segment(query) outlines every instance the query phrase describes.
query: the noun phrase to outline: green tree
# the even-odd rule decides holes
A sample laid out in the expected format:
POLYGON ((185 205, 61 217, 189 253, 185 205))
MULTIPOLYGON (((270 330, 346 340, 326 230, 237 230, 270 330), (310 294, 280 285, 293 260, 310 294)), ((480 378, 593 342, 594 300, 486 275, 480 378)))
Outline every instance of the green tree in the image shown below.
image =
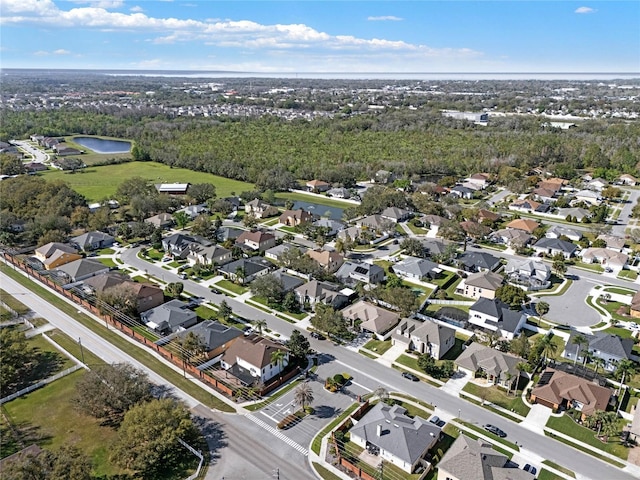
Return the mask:
POLYGON ((209 183, 199 183, 195 184, 191 184, 188 189, 188 196, 192 198, 197 204, 201 204, 206 203, 211 200, 215 199, 216 195, 216 189, 214 185, 209 183))
POLYGON ((576 351, 574 361, 574 365, 575 365, 582 350, 582 347, 589 344, 589 342, 585 336, 581 334, 576 334, 573 338, 571 342, 574 345, 576 345, 576 351))
POLYGON ((181 282, 172 282, 167 285, 165 289, 165 293, 169 296, 175 298, 179 297, 182 293, 184 289, 184 284, 181 282))
POLYGON ((555 271, 557 275, 562 276, 566 273, 567 269, 564 259, 560 260, 554 260, 552 266, 553 270, 555 271))
POLYGON ((9 154, 4 154, 0 154, 0 175, 17 175, 24 174, 26 170, 22 161, 18 156, 9 154))
POLYGON ((546 335, 539 338, 537 342, 538 342, 540 351, 544 359, 545 363, 547 362, 550 356, 555 356, 558 349, 558 345, 553 341, 551 335, 546 335))
POLYGON ((298 385, 294 391, 294 402, 299 405, 304 410, 306 406, 310 405, 314 399, 314 393, 312 387, 307 383, 302 383, 298 385))
POLYGON ((297 330, 293 330, 293 331, 289 339, 287 340, 286 345, 291 355, 295 360, 300 361, 304 361, 310 350, 310 345, 308 339, 297 330))
POLYGON ((223 320, 226 322, 229 320, 232 314, 232 310, 227 303, 225 299, 219 304, 218 309, 218 316, 223 320))
POLYGON ((187 332, 186 334, 178 336, 176 342, 179 348, 179 355, 183 364, 183 373, 186 377, 186 362, 192 363, 193 359, 198 357, 206 352, 205 344, 201 336, 193 332, 187 332))
POLYGON ((258 223, 258 219, 256 217, 253 213, 248 213, 250 214, 246 214, 243 218, 243 222, 244 226, 248 228, 252 228, 256 227, 258 223))
POLYGON ((208 214, 199 214, 195 219, 191 228, 191 232, 195 235, 199 235, 207 238, 211 238, 212 232, 212 223, 208 214))
POLYGON ((98 306, 100 313, 113 315, 116 311, 131 317, 138 317, 138 298, 136 293, 132 287, 126 283, 123 283, 106 289, 97 293, 98 306))
POLYGON ((127 411, 137 404, 151 400, 151 384, 146 373, 127 363, 115 363, 113 364, 101 364, 92 366, 90 370, 83 375, 77 383, 74 395, 71 400, 76 409, 84 413, 104 421, 111 425, 119 425, 127 411))
POLYGON ((341 313, 330 306, 322 304, 315 304, 315 315, 312 317, 311 322, 312 326, 317 330, 338 336, 343 336, 348 333, 347 323, 341 313))
POLYGON ((389 398, 389 392, 385 387, 379 386, 373 391, 372 397, 376 399, 381 402, 386 402, 389 398))
POLYGON ((538 301, 535 305, 535 309, 541 320, 544 315, 549 312, 550 307, 548 303, 543 301, 538 301))
POLYGON ((622 359, 617 363, 615 373, 615 378, 620 381, 620 385, 618 391, 618 395, 620 396, 626 380, 636 372, 635 364, 630 360, 626 359, 622 359))
POLYGON ((257 278, 251 283, 251 292, 255 295, 266 298, 268 304, 281 304, 285 294, 283 282, 271 273, 257 278))
POLYGON ((400 248, 403 249, 405 254, 416 257, 421 258, 425 258, 425 250, 422 244, 418 239, 412 238, 405 238, 400 244, 400 248))
POLYGON ((186 212, 182 211, 178 211, 173 214, 173 218, 175 222, 178 229, 184 229, 188 224, 190 220, 189 217, 186 212))
POLYGON ((166 477, 167 473, 180 467, 183 462, 192 455, 178 442, 179 438, 190 445, 196 445, 198 438, 198 432, 191 418, 191 414, 186 406, 170 398, 162 398, 136 405, 127 412, 119 429, 115 443, 112 448, 111 460, 122 468, 131 470, 144 479, 154 479, 166 477))
POLYGON ((516 286, 510 284, 506 284, 496 289, 496 297, 506 303, 513 308, 519 308, 525 303, 529 301, 529 298, 524 290, 516 286))
POLYGON ((263 335, 264 328, 265 329, 266 329, 268 325, 266 320, 264 319, 259 319, 254 322, 254 328, 258 331, 259 335, 263 335))
POLYGON ((510 351, 516 355, 522 358, 527 359, 529 355, 530 349, 530 345, 528 337, 527 337, 524 332, 510 342, 510 351))
POLYGON ((285 361, 287 358, 287 354, 284 350, 278 349, 271 353, 270 359, 271 363, 272 363, 278 366, 279 370, 282 371, 282 370, 285 365, 285 361))
POLYGON ((3 465, 2 474, 2 480, 41 480, 45 479, 58 480, 93 480, 92 471, 93 466, 90 458, 83 454, 75 445, 65 445, 56 450, 52 451, 44 449, 39 455, 30 454, 21 456, 14 460, 3 465))
POLYGON ((0 331, 0 382, 3 392, 11 391, 13 386, 20 378, 34 358, 34 352, 31 346, 27 343, 25 333, 14 328, 2 328, 0 331))

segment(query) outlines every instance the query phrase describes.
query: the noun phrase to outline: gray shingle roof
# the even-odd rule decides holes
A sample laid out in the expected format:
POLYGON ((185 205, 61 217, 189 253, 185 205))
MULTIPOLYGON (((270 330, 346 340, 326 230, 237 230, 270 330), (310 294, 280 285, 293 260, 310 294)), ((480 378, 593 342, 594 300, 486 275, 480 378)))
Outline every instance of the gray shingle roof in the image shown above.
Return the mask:
POLYGON ((170 330, 175 332, 181 328, 188 328, 196 323, 197 317, 195 312, 188 309, 186 304, 176 299, 174 299, 159 306, 141 313, 142 320, 146 323, 156 325, 151 327, 159 331, 163 331, 170 330))
POLYGON ((392 266, 394 272, 401 274, 405 274, 422 278, 426 276, 439 266, 436 263, 420 258, 408 256, 400 262, 399 262, 392 266))
POLYGON ((461 263, 469 267, 475 266, 475 267, 492 270, 500 261, 501 259, 488 253, 480 252, 466 252, 461 255, 460 260, 461 263))
POLYGON ((474 342, 466 348, 460 356, 455 361, 456 365, 471 371, 475 371, 481 369, 494 376, 503 378, 503 374, 509 373, 515 376, 518 372, 515 366, 523 360, 518 357, 504 353, 489 347, 474 342))
POLYGON ((200 337, 208 352, 216 349, 236 338, 243 336, 243 332, 236 328, 227 326, 215 321, 208 320, 191 327, 186 330, 179 333, 178 337, 184 338, 187 334, 191 332, 200 337))
POLYGON ((574 244, 560 239, 543 237, 534 244, 534 248, 550 249, 554 250, 558 250, 567 253, 573 254, 577 250, 577 246, 574 244))
POLYGON ((519 325, 522 313, 510 309, 507 304, 498 299, 490 299, 482 297, 470 307, 469 311, 481 313, 496 318, 500 329, 510 332, 515 332, 519 325))

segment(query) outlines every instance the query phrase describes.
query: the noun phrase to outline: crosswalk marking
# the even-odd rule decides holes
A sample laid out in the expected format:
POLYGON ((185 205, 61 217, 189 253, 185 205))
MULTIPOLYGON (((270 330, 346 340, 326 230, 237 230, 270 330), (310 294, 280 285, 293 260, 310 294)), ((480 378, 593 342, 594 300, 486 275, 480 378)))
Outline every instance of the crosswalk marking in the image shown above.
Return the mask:
POLYGON ((251 414, 244 415, 250 420, 269 432, 289 445, 307 457, 309 453, 307 449, 295 442, 280 431, 276 428, 275 428, 251 414))

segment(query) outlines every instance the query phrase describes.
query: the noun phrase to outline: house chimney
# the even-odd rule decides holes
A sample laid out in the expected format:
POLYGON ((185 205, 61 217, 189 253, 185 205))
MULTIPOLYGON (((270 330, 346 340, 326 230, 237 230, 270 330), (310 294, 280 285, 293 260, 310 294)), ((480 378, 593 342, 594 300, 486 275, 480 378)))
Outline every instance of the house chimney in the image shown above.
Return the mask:
POLYGON ((379 437, 383 436, 382 435, 382 425, 380 424, 377 425, 377 430, 376 430, 378 438, 379 437))

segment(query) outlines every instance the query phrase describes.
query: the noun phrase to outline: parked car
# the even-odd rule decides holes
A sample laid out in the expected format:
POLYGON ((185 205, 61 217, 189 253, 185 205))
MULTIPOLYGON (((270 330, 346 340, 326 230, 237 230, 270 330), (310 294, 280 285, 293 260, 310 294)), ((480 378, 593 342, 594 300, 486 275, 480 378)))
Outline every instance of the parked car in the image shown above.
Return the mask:
POLYGON ((430 422, 437 425, 440 423, 440 419, 439 417, 434 415, 429 419, 429 423, 430 422))
POLYGON ((532 474, 532 475, 536 475, 537 471, 537 469, 533 466, 529 464, 525 464, 525 465, 523 468, 523 470, 532 474))
POLYGON ((415 375, 409 372, 402 372, 402 377, 403 377, 412 381, 419 381, 419 378, 415 375))
POLYGON ((320 340, 325 340, 326 338, 325 336, 319 333, 314 331, 315 332, 311 332, 310 336, 313 338, 320 340))
POLYGON ((486 424, 482 427, 486 430, 502 438, 506 437, 507 435, 504 431, 497 427, 490 424, 486 424))

